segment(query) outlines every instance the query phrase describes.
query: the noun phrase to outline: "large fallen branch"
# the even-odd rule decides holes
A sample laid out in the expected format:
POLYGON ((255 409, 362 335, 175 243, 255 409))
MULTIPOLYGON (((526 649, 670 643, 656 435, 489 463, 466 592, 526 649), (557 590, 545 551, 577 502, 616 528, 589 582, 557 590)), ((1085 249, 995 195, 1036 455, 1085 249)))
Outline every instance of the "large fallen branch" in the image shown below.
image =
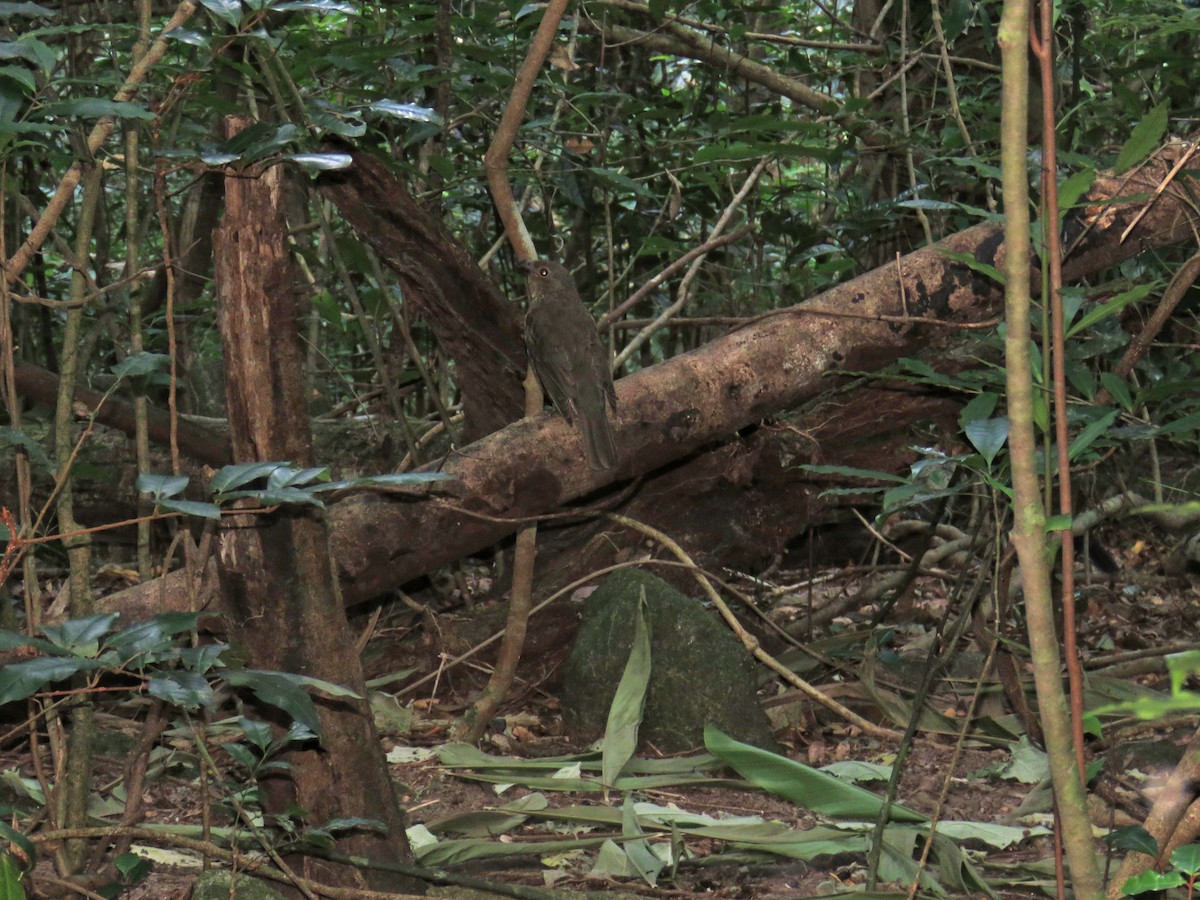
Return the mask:
MULTIPOLYGON (((347 604, 368 600, 465 555, 487 548, 513 532, 524 518, 542 514, 618 482, 650 472, 750 425, 813 398, 827 388, 829 373, 878 369, 906 354, 944 340, 957 329, 974 327, 998 317, 1002 298, 1001 286, 980 272, 1003 265, 1001 228, 991 222, 966 230, 796 306, 768 315, 699 349, 620 380, 615 424, 621 463, 613 472, 595 472, 582 464, 577 435, 561 418, 550 414, 519 421, 454 453, 439 467, 455 479, 428 496, 373 494, 348 497, 329 509, 334 552, 347 604), (955 257, 973 259, 974 267, 958 262, 955 257)), ((1144 201, 1105 203, 1121 196, 1149 195, 1170 166, 1160 158, 1131 176, 1099 178, 1092 194, 1097 218, 1072 227, 1072 234, 1084 234, 1065 263, 1065 281, 1078 280, 1151 247, 1179 242, 1189 237, 1191 209, 1182 190, 1171 189, 1155 200, 1127 239, 1119 236, 1143 209, 1144 201)), ((174 606, 184 594, 184 577, 178 573, 109 598, 105 607, 132 612, 174 606)), ((201 587, 200 599, 211 599, 211 587, 201 587)), ((880 410, 880 427, 886 427, 887 411, 880 410)))

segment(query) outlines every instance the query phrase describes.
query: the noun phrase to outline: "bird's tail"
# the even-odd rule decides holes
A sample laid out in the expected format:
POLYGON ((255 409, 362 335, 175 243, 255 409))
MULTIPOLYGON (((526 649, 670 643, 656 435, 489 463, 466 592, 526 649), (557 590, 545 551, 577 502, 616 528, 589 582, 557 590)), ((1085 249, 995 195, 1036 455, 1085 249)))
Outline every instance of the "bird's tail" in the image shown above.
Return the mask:
POLYGON ((578 416, 586 457, 591 468, 598 470, 606 470, 614 468, 617 462, 617 452, 606 412, 602 407, 598 416, 578 416))

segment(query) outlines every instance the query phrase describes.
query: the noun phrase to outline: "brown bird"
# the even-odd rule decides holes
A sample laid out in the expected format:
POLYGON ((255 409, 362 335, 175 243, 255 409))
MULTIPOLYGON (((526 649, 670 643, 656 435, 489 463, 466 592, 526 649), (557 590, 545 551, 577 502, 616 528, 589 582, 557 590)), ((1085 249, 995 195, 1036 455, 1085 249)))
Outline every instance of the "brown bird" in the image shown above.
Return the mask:
POLYGON ((538 378, 556 408, 567 420, 578 424, 588 462, 593 469, 606 470, 616 466, 617 455, 607 414, 607 407, 616 408, 616 398, 607 351, 601 341, 594 321, 583 304, 567 270, 557 262, 534 260, 520 263, 527 274, 529 305, 525 323, 525 336, 528 354, 538 378))

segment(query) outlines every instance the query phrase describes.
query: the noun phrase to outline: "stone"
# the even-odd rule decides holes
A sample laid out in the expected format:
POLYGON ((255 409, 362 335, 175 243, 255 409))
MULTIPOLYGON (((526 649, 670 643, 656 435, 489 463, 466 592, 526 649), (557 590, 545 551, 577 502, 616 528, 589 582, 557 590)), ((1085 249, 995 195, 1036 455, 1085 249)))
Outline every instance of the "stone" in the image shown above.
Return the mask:
POLYGON ((713 611, 649 573, 630 568, 611 573, 585 602, 582 623, 564 673, 561 704, 566 732, 585 743, 603 736, 610 706, 629 656, 639 600, 644 590, 646 601, 646 620, 650 633, 651 671, 638 741, 670 754, 703 747, 703 728, 711 724, 734 738, 771 751, 779 749, 756 691, 756 667, 752 656, 713 611))

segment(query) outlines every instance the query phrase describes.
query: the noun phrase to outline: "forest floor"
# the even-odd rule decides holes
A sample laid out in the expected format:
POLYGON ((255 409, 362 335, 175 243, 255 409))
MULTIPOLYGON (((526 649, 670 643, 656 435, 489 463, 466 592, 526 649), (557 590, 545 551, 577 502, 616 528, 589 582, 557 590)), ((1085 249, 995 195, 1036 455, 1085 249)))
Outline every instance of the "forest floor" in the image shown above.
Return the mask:
MULTIPOLYGON (((487 653, 399 697, 380 722, 395 781, 410 815, 419 854, 437 848, 430 865, 494 883, 547 890, 669 897, 803 898, 866 890, 868 867, 861 849, 864 830, 762 790, 710 760, 702 778, 683 764, 632 795, 640 805, 626 809, 624 792, 599 790, 598 779, 570 761, 587 751, 564 734, 555 691, 564 653, 538 652, 527 658, 515 699, 502 709, 478 749, 493 767, 447 743, 450 726, 487 679, 487 653), (828 826, 844 830, 844 851, 836 839, 816 853, 805 850, 801 837, 828 826), (661 859, 657 871, 638 874, 627 848, 637 843, 661 859), (773 831, 774 851, 754 845, 763 828, 773 831)), ((940 822, 973 823, 973 837, 955 831, 951 842, 1000 898, 1053 896, 1053 848, 1049 800, 1040 753, 1023 741, 992 675, 965 742, 954 734, 967 715, 975 685, 969 661, 983 656, 969 639, 953 654, 959 662, 931 695, 899 778, 895 802, 940 822)), ((1200 602, 1191 574, 1165 575, 1153 549, 1130 539, 1116 555, 1120 572, 1084 582, 1080 637, 1089 676, 1089 705, 1169 686, 1163 654, 1200 641, 1200 602)), ((890 614, 887 629, 896 667, 868 676, 861 664, 863 642, 848 641, 878 612, 872 603, 848 610, 823 639, 840 640, 846 662, 836 671, 815 672, 816 685, 881 725, 903 732, 917 678, 901 663, 914 660, 918 672, 947 602, 949 579, 923 575, 890 614)), ((1091 786, 1096 833, 1141 821, 1158 780, 1166 777, 1196 725, 1194 718, 1159 726, 1126 717, 1089 744, 1089 757, 1105 763, 1091 786)), ((877 770, 859 785, 880 796, 900 744, 864 733, 808 700, 794 697, 775 681, 766 681, 761 692, 787 757, 814 768, 859 761, 877 770)), ((365 658, 369 677, 400 675, 385 690, 404 687, 404 672, 430 672, 474 641, 491 604, 502 619, 502 605, 482 598, 473 608, 420 613, 399 607, 376 622, 365 658)), ((203 822, 187 742, 173 739, 154 766, 144 792, 146 824, 195 827, 203 822)), ((124 756, 138 729, 133 704, 126 712, 101 716, 97 815, 119 815, 124 756)), ((182 853, 159 851, 149 876, 120 895, 137 900, 187 896, 202 860, 182 853)), ((830 571, 816 595, 807 586, 788 596, 806 604, 857 594, 869 584, 871 570, 859 568, 851 578, 830 571)), ((27 747, 0 753, 2 800, 10 803, 17 780, 34 775, 27 747)), ((953 862, 933 853, 928 874, 950 896, 988 896, 956 882, 953 862)), ((562 614, 537 622, 542 637, 569 629, 580 605, 566 602, 562 614)), ((869 896, 904 896, 909 884, 882 879, 869 896)), ((811 574, 775 572, 773 582, 812 585, 811 574)), ((774 602, 769 614, 783 622, 795 616, 785 600, 774 602)), ((922 838, 905 850, 910 861, 920 854, 922 838)), ((639 758, 658 759, 653 747, 641 747, 639 758)), ((436 894, 470 895, 438 887, 436 894)))

